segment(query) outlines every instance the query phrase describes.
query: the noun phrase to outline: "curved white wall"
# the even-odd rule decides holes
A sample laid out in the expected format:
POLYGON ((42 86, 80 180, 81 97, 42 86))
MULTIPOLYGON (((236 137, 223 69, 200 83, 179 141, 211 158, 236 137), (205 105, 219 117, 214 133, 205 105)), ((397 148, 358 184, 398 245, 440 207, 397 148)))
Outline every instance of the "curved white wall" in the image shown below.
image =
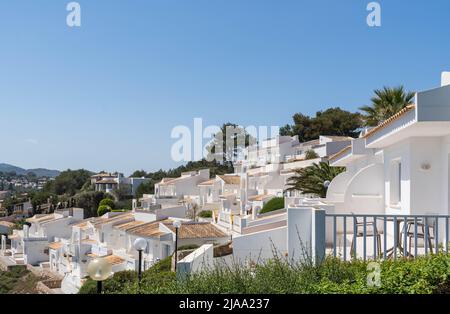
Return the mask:
POLYGON ((356 173, 347 184, 347 188, 344 197, 344 206, 343 210, 348 213, 352 212, 356 214, 371 213, 384 213, 384 169, 382 164, 376 163, 363 168, 356 173))
POLYGON ((353 175, 354 174, 347 171, 342 173, 341 173, 334 178, 331 182, 327 190, 326 199, 327 202, 343 202, 344 200, 344 194, 348 183, 351 179, 353 175))

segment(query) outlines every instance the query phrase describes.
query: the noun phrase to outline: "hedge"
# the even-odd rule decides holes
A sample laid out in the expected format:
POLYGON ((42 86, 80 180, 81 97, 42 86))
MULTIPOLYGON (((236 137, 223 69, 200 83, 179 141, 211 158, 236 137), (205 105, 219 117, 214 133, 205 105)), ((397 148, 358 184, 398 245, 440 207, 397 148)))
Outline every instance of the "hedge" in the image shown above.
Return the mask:
POLYGON ((282 197, 275 197, 270 200, 264 205, 262 211, 261 209, 260 214, 262 214, 280 209, 284 208, 284 198, 282 197))

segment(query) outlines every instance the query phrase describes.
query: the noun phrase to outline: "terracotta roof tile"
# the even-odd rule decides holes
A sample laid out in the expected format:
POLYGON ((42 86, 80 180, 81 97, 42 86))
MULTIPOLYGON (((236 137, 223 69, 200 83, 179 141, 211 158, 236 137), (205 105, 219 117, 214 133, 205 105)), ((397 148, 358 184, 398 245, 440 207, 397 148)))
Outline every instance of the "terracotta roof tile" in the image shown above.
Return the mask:
POLYGON ((110 218, 104 218, 101 220, 92 222, 95 228, 98 228, 104 225, 104 224, 111 223, 120 222, 121 220, 125 220, 134 219, 133 215, 130 213, 123 213, 114 216, 110 218))
POLYGON ((0 221, 0 225, 10 228, 14 227, 14 223, 6 221, 0 221))
POLYGON ((59 241, 57 242, 53 242, 48 245, 49 248, 55 250, 57 250, 63 246, 63 243, 59 241))
POLYGON ((219 178, 223 180, 226 184, 239 185, 240 183, 240 176, 238 175, 218 175, 219 178))
POLYGON ((145 237, 159 237, 168 233, 160 231, 160 227, 159 225, 160 223, 164 223, 171 224, 173 220, 169 220, 168 219, 164 220, 160 220, 142 224, 136 227, 131 228, 126 231, 134 235, 145 237))
POLYGON ((364 136, 365 139, 382 129, 398 119, 407 113, 415 108, 415 104, 411 104, 409 105, 408 105, 398 112, 377 126, 368 131, 364 136))
POLYGON ((126 231, 130 229, 141 225, 145 223, 142 221, 130 221, 132 222, 128 222, 114 226, 114 228, 121 230, 126 231))
MULTIPOLYGON (((217 238, 226 237, 227 235, 219 229, 210 223, 198 223, 189 222, 187 223, 182 223, 178 231, 178 237, 181 239, 206 238, 217 238)), ((165 224, 172 232, 175 232, 175 227, 171 224, 165 224)))
POLYGON ((116 255, 99 256, 95 254, 91 253, 87 253, 86 256, 93 258, 102 258, 109 262, 112 265, 116 265, 121 264, 125 262, 125 259, 122 258, 116 255))
POLYGON ((211 180, 204 181, 198 184, 198 186, 209 186, 214 185, 214 184, 216 180, 214 179, 209 179, 211 180))
POLYGON ((351 150, 351 145, 347 146, 335 154, 331 156, 330 156, 329 160, 333 160, 337 158, 338 157, 339 157, 344 154, 348 151, 351 150))
POLYGON ((262 195, 258 195, 250 196, 248 199, 251 201, 261 201, 267 198, 272 196, 273 195, 263 194, 262 195))
POLYGON ((56 216, 53 214, 47 214, 39 215, 37 214, 32 217, 25 220, 28 222, 35 222, 39 223, 42 222, 56 219, 56 216))

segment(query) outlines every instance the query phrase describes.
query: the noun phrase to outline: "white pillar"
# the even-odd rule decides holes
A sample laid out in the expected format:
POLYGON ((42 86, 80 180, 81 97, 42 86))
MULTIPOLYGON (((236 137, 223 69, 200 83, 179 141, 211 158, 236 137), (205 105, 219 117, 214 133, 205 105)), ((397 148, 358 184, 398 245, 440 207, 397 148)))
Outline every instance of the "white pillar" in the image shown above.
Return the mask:
POLYGON ((6 248, 6 237, 5 235, 1 235, 1 251, 2 253, 5 252, 6 248))
POLYGON ((308 258, 311 258, 315 261, 319 261, 324 258, 325 254, 325 210, 321 209, 316 209, 312 207, 302 206, 293 208, 288 208, 287 211, 288 218, 287 223, 287 244, 289 260, 290 259, 297 261, 308 258))

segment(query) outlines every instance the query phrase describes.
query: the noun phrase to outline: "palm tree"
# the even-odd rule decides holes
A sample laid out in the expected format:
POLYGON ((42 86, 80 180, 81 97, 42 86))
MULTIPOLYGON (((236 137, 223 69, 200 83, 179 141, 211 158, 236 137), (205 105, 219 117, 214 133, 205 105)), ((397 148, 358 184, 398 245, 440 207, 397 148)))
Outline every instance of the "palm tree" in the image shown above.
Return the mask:
POLYGON ((402 86, 392 88, 388 87, 384 87, 380 90, 378 89, 374 91, 375 96, 371 98, 372 105, 370 105, 359 108, 365 113, 364 118, 367 126, 376 126, 395 114, 411 103, 414 99, 415 93, 411 92, 405 92, 403 85, 402 86))
POLYGON ((335 177, 346 169, 343 167, 334 167, 330 166, 327 162, 319 162, 319 164, 314 163, 313 165, 295 170, 296 175, 288 179, 288 185, 290 186, 287 191, 297 190, 304 194, 311 194, 316 195, 323 198, 326 197, 327 186, 325 182, 330 182, 335 177))

